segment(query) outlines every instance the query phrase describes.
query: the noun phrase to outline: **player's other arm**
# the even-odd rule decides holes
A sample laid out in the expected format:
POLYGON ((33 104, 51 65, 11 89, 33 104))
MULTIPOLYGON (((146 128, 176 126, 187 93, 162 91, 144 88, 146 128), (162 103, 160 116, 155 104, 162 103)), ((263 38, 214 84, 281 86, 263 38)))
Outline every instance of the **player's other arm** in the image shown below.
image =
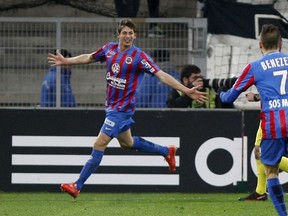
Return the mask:
POLYGON ((200 86, 197 86, 190 89, 183 85, 173 77, 167 73, 163 72, 165 71, 160 70, 154 75, 157 76, 160 80, 161 82, 173 88, 182 92, 187 95, 193 99, 197 100, 200 102, 205 102, 207 99, 207 93, 203 92, 201 92, 197 90, 200 86))
POLYGON ((92 53, 90 54, 82 54, 74 57, 66 58, 61 55, 61 54, 57 49, 56 55, 49 53, 47 58, 50 65, 52 66, 67 65, 84 64, 88 64, 94 62, 92 55, 92 53))
POLYGON ((226 92, 223 91, 219 93, 221 94, 219 95, 222 102, 225 103, 233 103, 241 93, 241 91, 239 91, 233 88, 232 88, 226 92))
POLYGON ((221 91, 219 92, 219 96, 220 98, 223 103, 233 103, 238 97, 241 93, 245 91, 251 86, 254 84, 254 76, 252 72, 252 68, 251 64, 247 64, 244 68, 241 74, 237 79, 233 86, 227 91, 221 91))

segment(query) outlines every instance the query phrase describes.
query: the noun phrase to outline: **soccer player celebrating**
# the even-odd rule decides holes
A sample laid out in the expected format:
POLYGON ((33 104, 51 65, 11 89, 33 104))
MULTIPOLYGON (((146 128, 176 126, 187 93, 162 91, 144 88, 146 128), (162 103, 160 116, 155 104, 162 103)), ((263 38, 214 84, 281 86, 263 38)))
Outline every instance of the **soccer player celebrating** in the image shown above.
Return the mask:
POLYGON ((261 100, 261 110, 260 117, 261 121, 262 137, 260 147, 261 151, 260 160, 264 164, 267 180, 268 192, 275 208, 279 215, 287 215, 286 207, 284 199, 283 189, 279 181, 278 175, 279 173, 279 163, 282 157, 287 153, 288 141, 288 107, 287 103, 288 97, 287 75, 288 69, 288 55, 281 52, 282 44, 282 39, 281 34, 277 26, 270 24, 266 24, 262 26, 259 44, 260 49, 264 56, 257 60, 246 65, 241 74, 231 89, 226 92, 220 92, 220 99, 225 103, 230 103, 236 100, 240 93, 248 89, 250 86, 255 85, 259 93, 261 100))
POLYGON ((167 162, 171 173, 174 173, 176 169, 176 160, 175 162, 176 147, 172 146, 166 147, 150 142, 140 137, 131 135, 131 126, 134 122, 132 118, 135 111, 135 100, 138 88, 145 73, 156 76, 163 83, 184 93, 201 103, 207 101, 206 93, 198 91, 198 87, 188 88, 183 85, 171 76, 160 69, 146 53, 133 44, 136 37, 136 25, 129 19, 123 19, 120 23, 117 30, 119 43, 109 42, 101 48, 90 54, 84 54, 69 58, 64 58, 59 52, 55 55, 51 54, 48 55, 48 61, 52 66, 63 65, 86 64, 94 62, 106 62, 107 66, 106 81, 107 81, 106 98, 105 107, 106 105, 106 117, 102 127, 94 144, 91 156, 84 166, 77 181, 69 184, 61 184, 61 189, 65 191, 75 198, 79 195, 82 188, 85 182, 92 173, 95 172, 100 163, 106 148, 109 143, 113 138, 117 139, 122 148, 134 149, 142 152, 155 153, 163 156, 167 162))

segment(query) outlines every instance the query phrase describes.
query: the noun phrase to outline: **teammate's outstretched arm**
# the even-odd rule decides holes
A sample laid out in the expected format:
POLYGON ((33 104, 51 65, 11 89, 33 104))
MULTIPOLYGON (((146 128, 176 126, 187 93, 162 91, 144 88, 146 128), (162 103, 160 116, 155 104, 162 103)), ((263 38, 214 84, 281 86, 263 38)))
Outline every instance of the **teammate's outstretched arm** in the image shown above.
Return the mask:
POLYGON ((160 81, 169 86, 184 93, 193 99, 199 101, 197 102, 203 103, 208 100, 206 92, 201 92, 197 90, 200 86, 197 86, 190 89, 183 85, 177 80, 173 77, 167 73, 163 72, 165 71, 160 70, 155 74, 160 80, 160 81))
POLYGON ((51 53, 48 54, 48 63, 52 66, 68 65, 81 64, 88 64, 94 62, 93 57, 92 59, 92 54, 82 54, 74 57, 66 58, 57 50, 56 55, 55 55, 51 53))

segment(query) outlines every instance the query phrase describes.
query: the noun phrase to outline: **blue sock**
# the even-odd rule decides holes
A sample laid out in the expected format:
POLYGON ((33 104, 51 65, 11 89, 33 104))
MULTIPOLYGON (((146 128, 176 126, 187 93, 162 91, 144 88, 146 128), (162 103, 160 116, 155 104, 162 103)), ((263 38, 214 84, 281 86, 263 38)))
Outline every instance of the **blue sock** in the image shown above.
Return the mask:
POLYGON ((133 139, 134 139, 133 148, 139 151, 149 153, 156 153, 165 157, 167 156, 169 152, 168 147, 164 147, 157 144, 155 144, 144 139, 140 137, 136 136, 134 136, 133 139))
POLYGON ((285 203, 284 198, 283 190, 278 178, 274 178, 272 179, 268 179, 267 181, 268 191, 273 204, 275 208, 279 215, 280 216, 287 216, 286 207, 285 203))
POLYGON ((89 177, 91 174, 95 172, 99 165, 102 159, 104 152, 105 151, 101 151, 93 149, 91 156, 82 169, 78 180, 76 182, 78 190, 81 190, 85 182, 89 177))

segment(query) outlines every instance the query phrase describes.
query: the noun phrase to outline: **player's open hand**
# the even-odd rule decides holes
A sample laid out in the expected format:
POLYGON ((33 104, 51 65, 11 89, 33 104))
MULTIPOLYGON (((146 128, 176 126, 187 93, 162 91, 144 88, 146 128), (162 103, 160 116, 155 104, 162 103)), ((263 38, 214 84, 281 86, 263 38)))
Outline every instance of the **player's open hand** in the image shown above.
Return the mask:
POLYGON ((49 53, 47 59, 48 59, 48 63, 52 66, 64 65, 67 64, 67 59, 64 57, 63 56, 59 51, 58 49, 56 52, 56 55, 49 53))
POLYGON ((196 86, 192 88, 191 88, 187 91, 187 95, 192 98, 192 99, 197 101, 199 103, 204 103, 208 100, 207 95, 207 93, 205 92, 198 91, 198 88, 202 87, 199 85, 197 86, 196 86))

